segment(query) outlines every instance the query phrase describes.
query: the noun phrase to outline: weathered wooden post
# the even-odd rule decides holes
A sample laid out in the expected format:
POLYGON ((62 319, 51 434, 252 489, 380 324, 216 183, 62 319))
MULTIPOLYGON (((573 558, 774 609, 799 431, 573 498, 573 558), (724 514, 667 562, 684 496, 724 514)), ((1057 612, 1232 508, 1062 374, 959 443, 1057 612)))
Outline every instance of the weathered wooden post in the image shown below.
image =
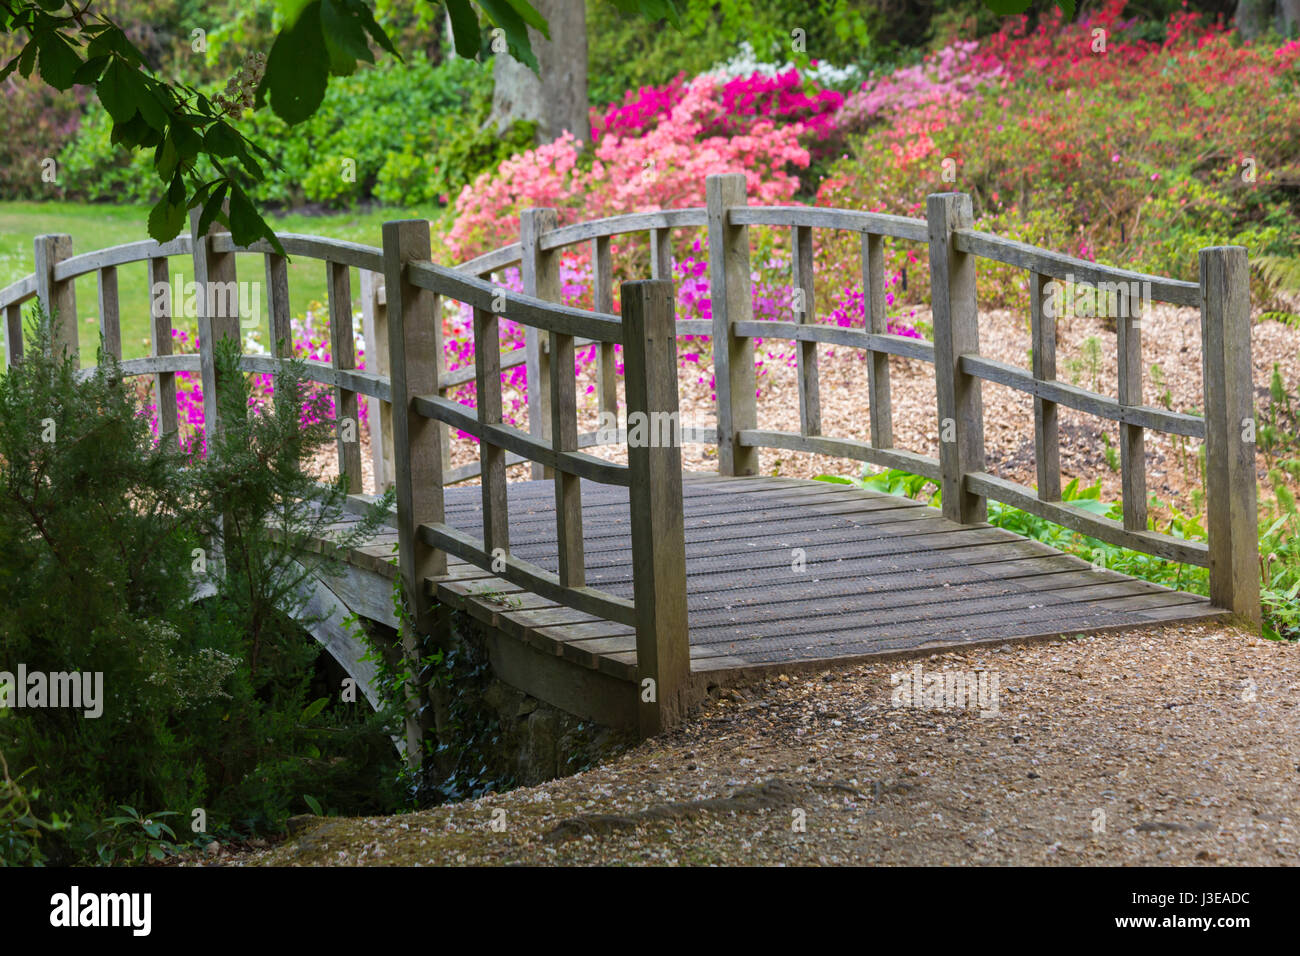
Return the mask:
POLYGON ((931 283, 943 515, 964 524, 984 521, 987 516, 986 499, 965 490, 963 475, 985 469, 981 388, 979 379, 961 371, 960 355, 979 353, 979 339, 974 256, 957 251, 952 242, 952 231, 972 226, 973 214, 970 195, 946 193, 927 196, 927 214, 931 283))
POLYGON ((752 319, 752 297, 748 229, 729 223, 727 212, 728 208, 746 205, 745 174, 719 174, 706 177, 706 190, 715 383, 717 415, 718 469, 721 475, 756 475, 759 469, 759 449, 739 444, 737 432, 757 428, 756 383, 752 339, 734 334, 734 324, 752 319))
MULTIPOLYGON (((525 209, 521 214, 521 272, 525 294, 556 303, 561 301, 558 252, 541 250, 540 241, 544 234, 556 228, 558 220, 556 210, 548 208, 525 209)), ((551 357, 537 328, 529 326, 525 330, 528 414, 530 435, 535 438, 549 440, 551 436, 551 357)), ((549 469, 537 463, 532 463, 532 478, 539 479, 552 476, 549 469)))
MULTIPOLYGON (((416 631, 429 634, 433 627, 433 609, 426 582, 429 577, 446 574, 446 554, 429 546, 419 537, 418 526, 423 523, 441 523, 444 519, 443 460, 437 422, 415 412, 411 404, 416 396, 438 393, 437 357, 440 346, 434 295, 408 281, 407 263, 430 261, 431 250, 428 220, 418 219, 386 222, 383 227, 385 285, 388 310, 388 346, 391 369, 393 468, 399 542, 399 570, 408 615, 416 631)), ((418 713, 419 687, 410 687, 407 726, 408 759, 418 765, 421 754, 421 727, 418 713)), ((403 633, 403 650, 414 672, 418 672, 419 643, 415 633, 403 633)))
POLYGON ((1244 246, 1202 248, 1199 254, 1205 406, 1206 496, 1211 601, 1257 627, 1261 621, 1259 565, 1258 561, 1257 490, 1248 256, 1244 246))
POLYGON ((21 305, 17 303, 10 303, 5 310, 5 355, 6 369, 22 361, 23 355, 23 327, 21 305))
MULTIPOLYGON (((72 237, 65 233, 36 236, 34 249, 35 259, 36 292, 49 320, 55 323, 52 330, 51 347, 55 356, 66 355, 71 356, 74 368, 80 368, 78 337, 78 327, 74 279, 58 280, 54 276, 57 265, 72 255, 72 237)), ((19 334, 17 341, 22 342, 19 334)))
POLYGON ((218 412, 218 392, 222 384, 217 378, 214 359, 217 342, 229 338, 242 347, 239 313, 239 292, 237 284, 235 254, 231 252, 219 253, 213 250, 213 236, 229 231, 214 220, 202 236, 198 232, 200 210, 191 211, 191 228, 200 356, 201 383, 203 392, 205 431, 210 440, 220 428, 218 412))
MULTIPOLYGON (((367 371, 388 377, 391 369, 388 350, 388 335, 387 302, 382 275, 362 269, 360 273, 363 321, 363 333, 366 344, 365 362, 367 371)), ((367 400, 371 445, 371 454, 376 493, 381 493, 393 485, 392 405, 370 396, 367 400)))
POLYGON ((628 455, 636 633, 640 730, 643 736, 652 736, 680 722, 689 705, 689 650, 687 617, 683 497, 673 284, 665 279, 625 282, 620 287, 624 333, 623 347, 628 423, 628 455))

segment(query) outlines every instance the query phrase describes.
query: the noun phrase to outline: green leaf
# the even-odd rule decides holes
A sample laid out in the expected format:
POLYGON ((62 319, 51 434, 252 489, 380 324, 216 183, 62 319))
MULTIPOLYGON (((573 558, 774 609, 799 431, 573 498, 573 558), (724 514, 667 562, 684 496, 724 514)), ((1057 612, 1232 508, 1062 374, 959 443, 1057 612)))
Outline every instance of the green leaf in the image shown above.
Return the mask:
POLYGON ((304 793, 303 797, 305 802, 316 816, 324 816, 324 814, 322 806, 318 800, 310 795, 304 793))
POLYGON ((480 51, 481 39, 481 29, 477 15, 468 0, 446 0, 446 6, 451 22, 454 43, 457 55, 469 59, 475 59, 480 51))
POLYGON ((320 0, 313 0, 301 12, 294 24, 277 35, 267 60, 266 70, 258 90, 257 101, 260 106, 269 97, 273 112, 290 125, 300 123, 314 114, 323 99, 328 82, 329 58, 321 28, 320 0))
POLYGON ((99 99, 115 123, 127 122, 137 111, 132 95, 127 75, 130 71, 129 67, 115 59, 109 65, 100 78, 96 90, 99 99))
POLYGON ((72 87, 76 73, 82 65, 82 61, 75 51, 59 33, 53 32, 46 36, 40 54, 40 75, 49 85, 60 91, 66 91, 72 87))
POLYGON ((161 243, 175 238, 184 226, 187 210, 185 203, 173 204, 165 194, 151 210, 148 219, 148 230, 150 237, 161 243))
POLYGON ((369 46, 366 29, 354 5, 346 0, 322 0, 320 19, 323 38, 330 58, 331 72, 337 75, 350 75, 355 72, 357 61, 373 63, 374 58, 369 46))
POLYGON ((548 24, 538 11, 526 0, 505 0, 509 5, 527 25, 536 29, 549 40, 551 38, 548 24))
POLYGON ((73 79, 74 85, 93 85, 97 83, 110 59, 108 56, 91 57, 77 69, 73 79))
POLYGON ((329 698, 320 698, 308 705, 303 711, 300 719, 302 723, 306 723, 310 721, 320 714, 329 702, 329 698))
POLYGON ((510 54, 536 72, 539 70, 539 65, 533 52, 525 23, 507 0, 478 0, 478 4, 492 22, 503 29, 510 54))

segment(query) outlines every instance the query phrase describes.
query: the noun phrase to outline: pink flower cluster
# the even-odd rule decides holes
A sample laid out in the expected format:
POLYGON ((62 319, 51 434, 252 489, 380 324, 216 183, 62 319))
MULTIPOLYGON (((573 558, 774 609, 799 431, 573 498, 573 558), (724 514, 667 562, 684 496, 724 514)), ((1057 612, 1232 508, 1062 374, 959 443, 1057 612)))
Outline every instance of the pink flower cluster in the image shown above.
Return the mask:
POLYGON ((899 69, 887 75, 878 76, 874 74, 864 82, 861 89, 846 99, 834 121, 841 129, 864 130, 877 118, 904 113, 932 104, 953 105, 971 96, 980 86, 997 81, 1006 72, 999 62, 988 63, 975 58, 980 44, 975 41, 955 42, 928 56, 918 65, 899 69))

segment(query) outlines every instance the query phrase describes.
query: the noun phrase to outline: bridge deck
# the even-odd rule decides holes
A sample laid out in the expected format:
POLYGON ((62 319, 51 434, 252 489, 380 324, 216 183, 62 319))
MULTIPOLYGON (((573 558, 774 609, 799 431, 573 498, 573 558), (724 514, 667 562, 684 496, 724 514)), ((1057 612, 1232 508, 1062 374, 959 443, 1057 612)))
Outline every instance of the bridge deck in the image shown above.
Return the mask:
MULTIPOLYGON (((1224 614, 1205 599, 1101 569, 1044 545, 987 525, 961 525, 943 518, 937 510, 908 499, 822 482, 762 477, 744 479, 688 474, 684 483, 690 644, 693 672, 743 670, 1106 629, 1224 614)), ((438 597, 535 648, 627 681, 636 676, 633 629, 569 610, 452 557, 448 576, 432 584, 438 597)), ((588 584, 622 597, 633 597, 627 490, 584 482, 582 494, 588 584)), ((553 482, 530 481, 509 484, 511 551, 520 558, 557 572, 553 482)), ((479 487, 447 488, 447 523, 477 537, 483 533, 479 487)), ((353 556, 373 566, 392 555, 392 535, 353 556)))

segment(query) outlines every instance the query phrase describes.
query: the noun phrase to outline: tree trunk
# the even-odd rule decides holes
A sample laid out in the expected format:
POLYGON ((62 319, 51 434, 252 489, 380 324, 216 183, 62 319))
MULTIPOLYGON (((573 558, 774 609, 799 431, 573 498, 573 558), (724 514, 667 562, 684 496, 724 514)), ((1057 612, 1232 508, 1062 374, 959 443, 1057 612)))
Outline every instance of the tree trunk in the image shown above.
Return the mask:
POLYGON ((1263 34, 1273 22, 1277 0, 1238 0, 1233 19, 1234 26, 1244 39, 1253 40, 1263 34))
POLYGON ((1278 0, 1278 29, 1285 37, 1294 38, 1300 35, 1300 0, 1278 0))
POLYGON ((547 40, 530 27, 529 36, 540 67, 540 76, 507 54, 497 54, 494 58, 494 93, 491 121, 501 131, 518 119, 538 122, 538 144, 554 141, 566 130, 584 142, 590 142, 588 91, 587 85, 588 55, 584 0, 541 0, 534 4, 548 25, 552 39, 547 40))

